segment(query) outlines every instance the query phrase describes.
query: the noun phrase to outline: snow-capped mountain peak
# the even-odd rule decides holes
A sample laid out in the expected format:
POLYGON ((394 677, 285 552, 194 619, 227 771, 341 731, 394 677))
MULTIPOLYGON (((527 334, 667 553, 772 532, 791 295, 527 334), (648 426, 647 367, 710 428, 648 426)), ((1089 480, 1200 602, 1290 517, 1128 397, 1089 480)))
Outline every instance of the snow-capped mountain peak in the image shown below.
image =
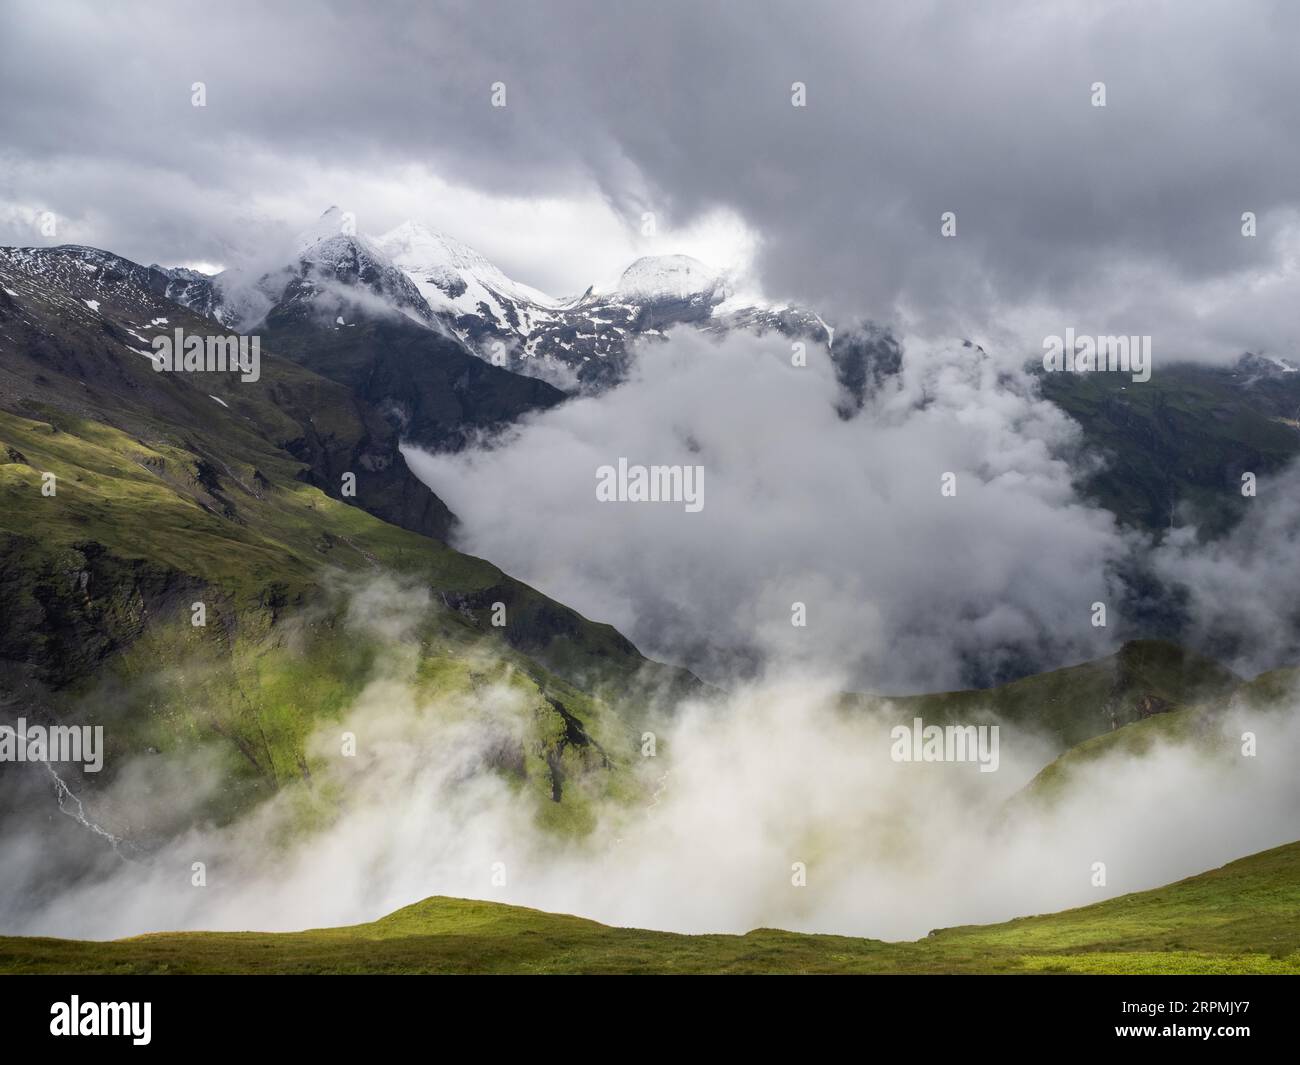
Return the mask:
POLYGON ((318 244, 340 237, 352 236, 356 228, 349 225, 348 215, 336 206, 330 206, 317 221, 300 232, 295 239, 295 250, 298 255, 305 254, 318 244))
POLYGON ((496 314, 502 310, 498 298, 503 297, 518 304, 547 309, 559 307, 562 302, 538 290, 514 280, 471 246, 409 219, 378 238, 377 246, 414 280, 434 308, 476 314, 479 302, 485 302, 496 314))
POLYGON ((724 274, 688 255, 675 254, 641 257, 632 263, 622 274, 616 292, 634 299, 689 299, 696 296, 722 296, 720 290, 724 284, 724 274))
POLYGON ((396 268, 385 251, 371 238, 356 233, 348 215, 336 207, 330 207, 316 223, 299 233, 295 241, 293 259, 298 261, 295 268, 311 268, 325 274, 351 269, 367 263, 380 270, 390 270, 396 268))
MULTIPOLYGON (((214 276, 189 269, 138 268, 132 289, 159 295, 238 329, 307 325, 336 331, 367 317, 398 313, 423 326, 454 337, 481 358, 523 374, 541 377, 565 389, 601 390, 623 379, 640 344, 662 341, 673 329, 696 328, 718 336, 738 330, 760 335, 770 332, 814 340, 845 365, 857 358, 887 370, 898 359, 886 336, 840 334, 809 309, 774 305, 736 287, 735 277, 685 254, 645 256, 628 265, 615 288, 603 291, 589 287, 579 296, 560 300, 514 280, 471 246, 415 221, 406 221, 376 238, 355 232, 353 217, 333 206, 293 239, 280 238, 254 263, 232 267, 214 276)), ((107 253, 67 247, 45 255, 36 266, 111 280, 124 272, 107 253)), ((99 284, 86 287, 79 313, 111 290, 99 284)), ((36 250, 14 249, 14 255, 37 256, 36 250)), ((859 366, 856 378, 871 376, 859 366)))

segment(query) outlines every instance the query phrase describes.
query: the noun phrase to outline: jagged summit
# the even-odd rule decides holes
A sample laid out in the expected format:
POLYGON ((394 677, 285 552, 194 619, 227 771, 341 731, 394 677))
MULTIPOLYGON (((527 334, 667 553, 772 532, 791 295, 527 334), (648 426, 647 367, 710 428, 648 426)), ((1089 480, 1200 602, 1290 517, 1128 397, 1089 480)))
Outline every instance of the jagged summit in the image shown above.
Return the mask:
MULTIPOLYGON (((376 237, 355 231, 354 216, 332 205, 293 238, 278 237, 250 265, 234 267, 212 276, 185 268, 142 268, 136 287, 161 293, 178 303, 241 331, 298 320, 328 330, 345 329, 360 319, 396 312, 427 328, 450 335, 481 358, 567 390, 598 391, 622 379, 635 356, 635 348, 685 326, 718 335, 735 332, 768 333, 810 340, 829 349, 830 329, 812 312, 801 307, 768 305, 754 295, 734 290, 732 276, 686 254, 646 255, 629 264, 612 290, 587 287, 581 295, 559 299, 515 280, 470 245, 411 219, 376 237)), ((832 355, 852 380, 854 396, 860 396, 864 381, 897 365, 898 349, 883 334, 837 335, 832 355)), ((85 275, 116 276, 124 271, 107 252, 67 247, 58 253, 15 250, 15 254, 39 255, 43 268, 85 275)))
POLYGON ((1256 376, 1273 377, 1280 375, 1300 372, 1300 361, 1275 355, 1263 355, 1247 352, 1240 357, 1234 369, 1239 373, 1256 376))
POLYGON ((215 275, 184 266, 164 267, 158 264, 151 264, 150 269, 156 270, 168 277, 176 280, 193 281, 203 281, 210 280, 215 275))

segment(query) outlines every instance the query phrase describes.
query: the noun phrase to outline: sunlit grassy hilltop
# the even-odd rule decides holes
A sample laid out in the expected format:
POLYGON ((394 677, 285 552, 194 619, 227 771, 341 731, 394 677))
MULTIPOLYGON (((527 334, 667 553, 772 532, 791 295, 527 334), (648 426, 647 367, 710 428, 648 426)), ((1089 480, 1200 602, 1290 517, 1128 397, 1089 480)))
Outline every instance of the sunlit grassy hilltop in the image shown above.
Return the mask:
POLYGON ((1159 889, 1128 895, 1082 908, 991 925, 940 929, 920 941, 899 943, 763 929, 743 935, 685 935, 610 927, 592 921, 495 903, 432 897, 369 924, 294 933, 163 933, 104 943, 40 938, 0 938, 0 973, 196 974, 201 973, 600 973, 1022 973, 1026 972, 1300 974, 1300 845, 1299 841, 1261 853, 1159 889))

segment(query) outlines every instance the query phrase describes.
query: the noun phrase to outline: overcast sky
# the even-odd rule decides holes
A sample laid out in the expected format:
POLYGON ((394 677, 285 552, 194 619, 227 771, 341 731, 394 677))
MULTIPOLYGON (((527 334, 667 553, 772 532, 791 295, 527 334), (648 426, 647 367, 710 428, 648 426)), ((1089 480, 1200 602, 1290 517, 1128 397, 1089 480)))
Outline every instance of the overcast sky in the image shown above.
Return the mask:
POLYGON ((1294 355, 1299 344, 1293 295, 1300 273, 1300 5, 1292 3, 811 3, 649 3, 105 4, 3 0, 0 20, 0 241, 23 244, 81 241, 143 261, 235 264, 278 228, 299 229, 333 202, 356 213, 361 231, 376 233, 412 216, 472 243, 519 279, 561 295, 611 280, 639 252, 686 251, 724 266, 751 268, 767 295, 1010 348, 1064 330, 1152 334, 1157 357, 1221 357, 1249 349, 1294 355), (54 241, 32 224, 43 210, 60 219, 54 241), (957 236, 940 236, 942 212, 956 212, 957 236), (1256 212, 1259 236, 1242 236, 1242 212, 1256 212), (793 82, 805 82, 807 107, 791 106, 793 82), (206 107, 191 106, 193 82, 206 83, 206 107), (492 83, 505 83, 506 107, 491 106, 492 83), (657 236, 641 236, 643 213, 656 214, 657 236), (1093 83, 1105 82, 1106 107, 1093 107, 1093 83))

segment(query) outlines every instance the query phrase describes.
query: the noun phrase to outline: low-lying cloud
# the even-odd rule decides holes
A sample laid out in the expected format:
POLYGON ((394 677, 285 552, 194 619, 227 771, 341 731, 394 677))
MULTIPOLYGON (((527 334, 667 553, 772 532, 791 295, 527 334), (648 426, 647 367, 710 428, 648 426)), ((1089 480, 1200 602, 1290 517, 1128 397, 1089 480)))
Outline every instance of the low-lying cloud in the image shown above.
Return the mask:
MULTIPOLYGON (((540 791, 509 785, 487 756, 504 735, 522 736, 529 710, 509 684, 486 685, 472 697, 421 697, 413 683, 419 656, 410 620, 429 609, 429 598, 381 582, 349 612, 354 630, 391 641, 369 684, 339 720, 321 724, 310 742, 313 783, 292 782, 265 804, 231 825, 178 828, 150 852, 123 858, 92 832, 66 819, 62 860, 51 854, 53 798, 13 810, 3 828, 3 931, 97 938, 168 929, 283 930, 364 922, 432 894, 484 898, 585 915, 610 923, 691 932, 742 932, 761 925, 895 939, 923 936, 930 928, 1057 910, 1168 882, 1293 838, 1300 791, 1293 769, 1300 747, 1300 716, 1221 707, 1210 728, 1218 741, 1185 746, 1159 743, 1139 756, 1115 749, 1070 776, 1055 802, 1008 802, 1051 756, 1048 741, 1004 724, 998 771, 984 774, 972 763, 900 763, 891 759, 890 712, 836 709, 834 678, 793 673, 739 688, 722 700, 687 701, 660 725, 656 758, 621 750, 605 773, 628 774, 641 784, 597 805, 594 829, 578 838, 539 828, 540 791), (345 730, 357 736, 356 758, 341 757, 338 739, 345 730), (1257 734, 1257 756, 1242 757, 1239 738, 1248 729, 1257 734), (207 886, 191 884, 193 862, 205 862, 207 886), (1106 865, 1106 886, 1092 882, 1097 861, 1106 865)), ((89 816, 146 825, 150 811, 185 810, 188 795, 219 783, 217 764, 198 753, 141 757, 108 790, 86 798, 89 816)))
POLYGON ((1261 479, 1240 523, 1221 540, 1201 542, 1195 525, 1172 530, 1163 545, 1152 556, 1152 571, 1164 582, 1185 597, 1189 620, 1188 641, 1211 652, 1245 676, 1300 661, 1300 609, 1293 580, 1300 557, 1300 463, 1293 463, 1280 474, 1261 479))
POLYGON ((1114 628, 1093 627, 1092 604, 1118 599, 1112 568, 1130 548, 1110 514, 1080 502, 1072 483, 1091 467, 1076 425, 1039 395, 1032 377, 1000 366, 975 347, 910 344, 900 374, 848 421, 836 412, 842 396, 825 351, 810 350, 807 367, 792 366, 790 344, 778 336, 731 335, 719 343, 685 328, 663 343, 643 342, 632 379, 599 397, 581 398, 525 419, 505 436, 453 455, 406 451, 409 464, 462 519, 456 542, 591 617, 614 624, 650 655, 681 661, 716 678, 792 661, 842 672, 857 686, 890 691, 934 690, 1100 655, 1112 648, 1114 628), (702 466, 705 506, 696 514, 675 503, 599 501, 596 472, 622 458, 636 464, 702 466), (796 604, 803 604, 806 626, 795 626, 796 604))

